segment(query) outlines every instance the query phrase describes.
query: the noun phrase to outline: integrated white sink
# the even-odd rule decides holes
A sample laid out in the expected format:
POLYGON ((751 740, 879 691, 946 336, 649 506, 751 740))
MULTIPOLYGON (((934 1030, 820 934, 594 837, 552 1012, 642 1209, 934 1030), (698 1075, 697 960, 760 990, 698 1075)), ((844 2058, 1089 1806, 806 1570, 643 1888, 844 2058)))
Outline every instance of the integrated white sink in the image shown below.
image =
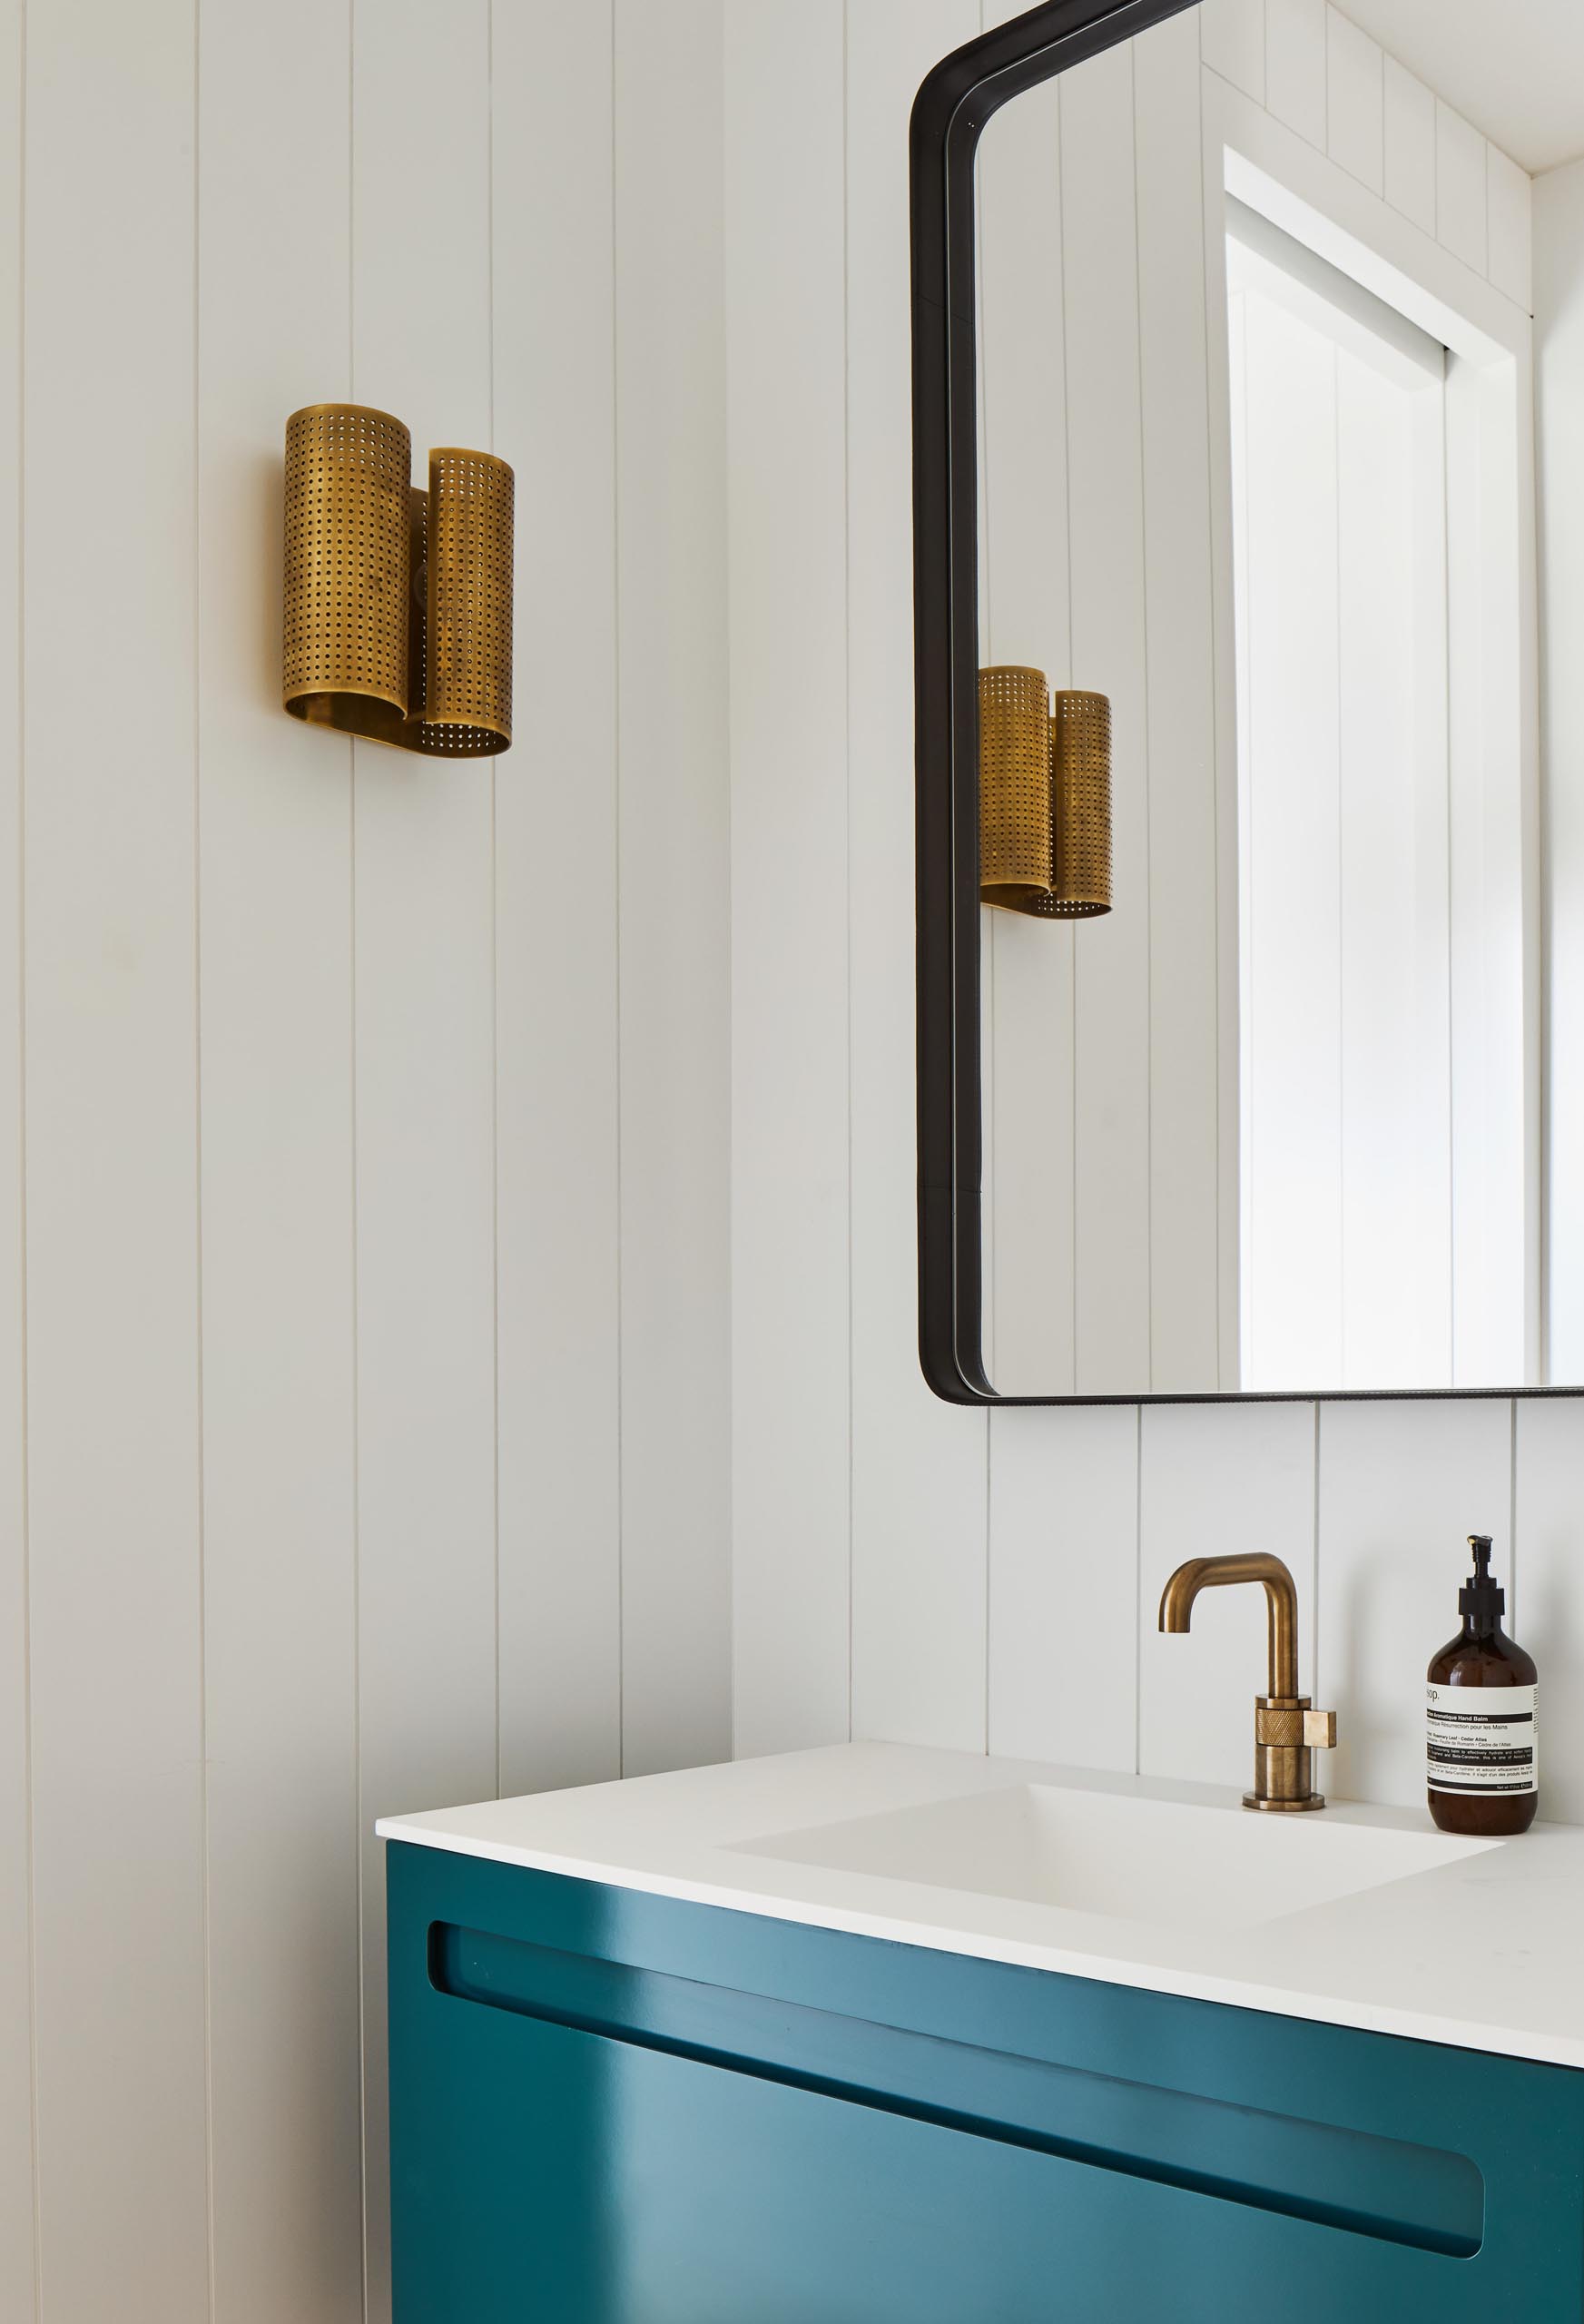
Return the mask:
POLYGON ((1423 1809, 1339 1801, 1315 1815, 1245 1814, 1232 1789, 868 1741, 381 1820, 384 1837, 560 1876, 901 1945, 1584 2070, 1584 1829, 1539 1821, 1521 1839, 1488 1843, 1437 1835, 1423 1809))
POLYGON ((1584 1829, 1539 1821, 1520 1840, 1484 1843, 1437 1835, 1423 1809, 1339 1801, 1316 1815, 1245 1814, 1232 1789, 868 1741, 380 1820, 382 1836, 558 1876, 901 1945, 1584 2070, 1584 1829))
POLYGON ((1011 1787, 735 1842, 737 1853, 1181 1929, 1227 1930, 1244 1928, 1437 1869, 1500 1844, 1333 1821, 1327 1812, 1284 1816, 1034 1783, 1011 1787))

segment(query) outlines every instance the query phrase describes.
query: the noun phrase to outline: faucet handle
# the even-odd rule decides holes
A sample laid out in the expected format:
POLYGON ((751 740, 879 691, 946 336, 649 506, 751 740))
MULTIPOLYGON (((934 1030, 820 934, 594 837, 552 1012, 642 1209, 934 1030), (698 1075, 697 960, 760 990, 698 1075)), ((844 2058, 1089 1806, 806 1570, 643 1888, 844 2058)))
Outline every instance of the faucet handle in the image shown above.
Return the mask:
POLYGON ((1336 1714, 1333 1711, 1324 1711, 1304 1709, 1303 1715, 1303 1742, 1306 1748, 1333 1749, 1336 1744, 1336 1714))

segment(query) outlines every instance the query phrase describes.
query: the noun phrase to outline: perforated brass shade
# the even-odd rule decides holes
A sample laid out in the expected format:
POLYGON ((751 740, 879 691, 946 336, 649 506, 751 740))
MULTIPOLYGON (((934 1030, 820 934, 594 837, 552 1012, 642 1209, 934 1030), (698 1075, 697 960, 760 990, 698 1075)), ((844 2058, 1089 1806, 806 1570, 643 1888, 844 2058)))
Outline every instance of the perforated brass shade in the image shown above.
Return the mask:
POLYGON ((981 668, 979 682, 980 795, 980 891, 983 901, 1016 910, 1030 910, 1030 898, 1049 893, 1053 871, 1050 778, 1049 706, 1045 673, 1018 665, 981 668))
POLYGON ((389 414, 355 405, 319 405, 292 414, 286 433, 283 701, 294 716, 421 753, 464 757, 495 754, 509 747, 511 734, 513 474, 507 464, 486 453, 448 448, 430 453, 428 492, 411 487, 409 431, 389 414))
POLYGON ((1050 896, 1037 898, 1030 909, 1041 916, 1077 920, 1107 913, 1112 908, 1111 720, 1109 699, 1103 694, 1077 690, 1058 690, 1052 698, 1050 755, 1054 866, 1050 896))
POLYGON ((507 463, 482 452, 449 448, 430 451, 428 505, 426 727, 438 731, 425 747, 466 754, 507 747, 511 734, 514 475, 507 463))
POLYGON ((404 424, 385 412, 352 405, 320 405, 292 414, 286 433, 283 701, 295 716, 387 740, 406 715, 410 569, 408 499, 411 439, 404 424))
POLYGON ((980 893, 983 902, 1033 916, 1056 919, 1094 918, 1111 910, 1111 710, 1106 695, 1066 689, 1049 697, 1043 672, 1016 665, 984 668, 979 673, 980 893))

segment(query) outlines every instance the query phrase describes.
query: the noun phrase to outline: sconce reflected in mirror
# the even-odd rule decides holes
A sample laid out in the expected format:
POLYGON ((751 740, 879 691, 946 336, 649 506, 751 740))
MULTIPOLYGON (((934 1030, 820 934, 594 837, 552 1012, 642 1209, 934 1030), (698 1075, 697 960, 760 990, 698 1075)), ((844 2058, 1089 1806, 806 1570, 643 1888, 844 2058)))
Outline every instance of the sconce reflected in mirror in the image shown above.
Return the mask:
POLYGON ((995 665, 979 671, 980 894, 982 902, 1032 916, 1067 920, 1098 917, 1112 908, 1110 704, 1106 695, 1067 688, 1050 695, 1043 671, 1020 665, 995 665))
POLYGON ((320 404, 293 413, 286 429, 283 700, 287 711, 309 723, 429 755, 490 756, 510 748, 511 725, 514 478, 509 465, 487 453, 452 447, 430 451, 428 491, 410 486, 410 432, 385 411, 349 404, 320 404))

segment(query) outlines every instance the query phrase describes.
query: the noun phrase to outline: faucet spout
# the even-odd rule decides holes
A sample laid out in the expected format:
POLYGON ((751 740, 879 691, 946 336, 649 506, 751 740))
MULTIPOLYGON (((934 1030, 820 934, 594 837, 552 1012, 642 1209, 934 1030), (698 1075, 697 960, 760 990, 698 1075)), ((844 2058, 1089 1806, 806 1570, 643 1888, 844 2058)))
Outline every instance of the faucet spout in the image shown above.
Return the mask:
POLYGON ((1168 1579, 1159 1607, 1160 1631, 1183 1634, 1189 1630, 1192 1608, 1200 1591, 1205 1588, 1247 1582, 1263 1582, 1267 1600, 1268 1660, 1268 1699, 1290 1705, 1297 1700, 1297 1594, 1292 1573, 1282 1561, 1271 1553, 1262 1552, 1200 1558, 1185 1562, 1168 1579))

